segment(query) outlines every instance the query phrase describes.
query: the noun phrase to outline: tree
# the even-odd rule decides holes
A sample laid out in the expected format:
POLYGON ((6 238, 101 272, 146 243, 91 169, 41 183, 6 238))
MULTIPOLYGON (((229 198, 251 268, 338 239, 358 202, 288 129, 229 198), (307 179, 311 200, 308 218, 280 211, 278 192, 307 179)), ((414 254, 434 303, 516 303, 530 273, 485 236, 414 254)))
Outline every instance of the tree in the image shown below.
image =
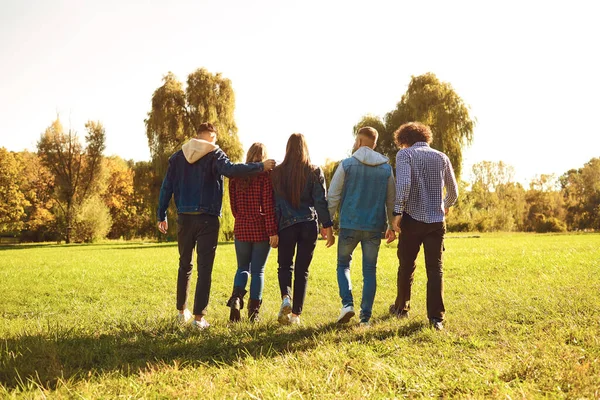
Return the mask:
POLYGON ((136 230, 137 208, 135 204, 134 189, 134 172, 130 165, 119 157, 114 156, 104 159, 104 168, 107 172, 106 183, 106 187, 102 194, 103 203, 108 207, 112 221, 111 229, 108 236, 114 239, 123 237, 129 239, 135 236, 136 230))
POLYGON ((391 163, 395 166, 395 158, 397 150, 394 144, 393 134, 400 125, 409 122, 421 122, 431 127, 433 135, 432 147, 447 154, 454 168, 457 178, 460 177, 462 166, 462 148, 472 142, 475 121, 471 118, 468 107, 448 82, 440 82, 433 72, 418 76, 412 76, 406 92, 397 104, 395 109, 385 115, 384 121, 372 116, 363 117, 357 126, 359 127, 366 123, 370 124, 380 132, 380 151, 390 158, 391 163), (385 126, 381 131, 374 125, 385 126))
POLYGON ((134 191, 133 192, 134 204, 136 208, 136 235, 143 237, 155 237, 158 232, 155 225, 156 217, 156 205, 157 199, 154 193, 158 193, 159 188, 152 186, 160 183, 156 176, 151 162, 141 161, 130 165, 134 173, 133 182, 134 191))
POLYGON ((26 217, 24 221, 24 229, 21 234, 21 241, 55 241, 59 236, 56 225, 56 219, 52 211, 55 205, 53 194, 54 192, 54 177, 49 169, 43 165, 39 156, 35 153, 26 151, 16 154, 21 165, 20 186, 29 204, 25 209, 26 217))
MULTIPOLYGON (((179 150, 184 142, 197 134, 197 127, 204 122, 210 122, 216 126, 218 133, 217 143, 229 157, 233 161, 240 161, 243 155, 243 150, 237 134, 237 127, 234 120, 235 96, 231 82, 219 73, 213 74, 201 67, 189 75, 185 91, 181 82, 170 71, 163 79, 163 85, 155 90, 152 97, 152 106, 145 121, 147 136, 156 180, 152 186, 153 190, 154 205, 157 205, 160 183, 168 165, 168 159, 175 151, 179 150)), ((174 229, 174 224, 170 224, 170 232, 174 229)), ((168 218, 173 219, 170 211, 168 218)))
POLYGON ((77 206, 82 204, 92 193, 101 169, 102 152, 105 148, 105 130, 100 122, 88 121, 85 125, 87 133, 85 137, 86 147, 84 148, 80 142, 77 133, 70 129, 66 134, 58 118, 44 132, 37 144, 38 152, 43 164, 53 173, 55 185, 55 197, 65 221, 64 235, 67 244, 71 242, 71 230, 73 226, 73 220, 77 206))
POLYGON ((22 171, 21 166, 14 154, 4 148, 0 148, 0 232, 15 232, 20 230, 23 226, 23 220, 25 216, 25 209, 30 205, 22 191, 19 185, 19 177, 22 171))
POLYGON ((173 153, 179 149, 184 142, 197 134, 197 127, 204 122, 209 122, 215 125, 218 131, 218 138, 217 143, 228 155, 231 160, 237 161, 242 158, 243 150, 237 134, 237 127, 234 120, 235 96, 230 80, 222 77, 220 73, 212 74, 202 67, 188 76, 187 85, 184 92, 182 83, 178 81, 174 74, 170 72, 163 78, 163 85, 155 90, 152 97, 152 106, 145 121, 147 138, 153 162, 157 161, 162 163, 173 153))
POLYGON ((560 182, 564 199, 567 209, 567 224, 572 229, 600 229, 600 158, 593 158, 583 166, 583 168, 570 170, 560 178, 560 182))

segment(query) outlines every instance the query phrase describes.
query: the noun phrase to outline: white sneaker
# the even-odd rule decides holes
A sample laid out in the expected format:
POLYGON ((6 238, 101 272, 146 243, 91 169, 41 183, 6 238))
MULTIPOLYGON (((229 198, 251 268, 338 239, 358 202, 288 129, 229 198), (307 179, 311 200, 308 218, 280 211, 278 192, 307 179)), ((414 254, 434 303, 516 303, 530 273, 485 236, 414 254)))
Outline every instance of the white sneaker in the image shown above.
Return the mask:
POLYGON ((182 312, 184 313, 179 312, 177 317, 178 323, 183 324, 187 323, 191 320, 193 316, 191 312, 187 309, 186 309, 182 312))
POLYGON ((200 320, 195 320, 192 322, 192 326, 197 329, 200 330, 202 330, 208 328, 210 325, 206 320, 204 317, 200 320))
POLYGON ((285 325, 290 324, 290 316, 292 312, 292 308, 289 296, 285 296, 282 301, 282 302, 278 316, 278 322, 285 325))
POLYGON ((355 312, 353 306, 346 306, 341 309, 340 317, 339 315, 337 322, 337 323, 344 324, 344 323, 348 323, 353 316, 355 316, 355 312))
POLYGON ((300 317, 301 316, 292 314, 289 318, 289 323, 292 324, 300 324, 300 317))

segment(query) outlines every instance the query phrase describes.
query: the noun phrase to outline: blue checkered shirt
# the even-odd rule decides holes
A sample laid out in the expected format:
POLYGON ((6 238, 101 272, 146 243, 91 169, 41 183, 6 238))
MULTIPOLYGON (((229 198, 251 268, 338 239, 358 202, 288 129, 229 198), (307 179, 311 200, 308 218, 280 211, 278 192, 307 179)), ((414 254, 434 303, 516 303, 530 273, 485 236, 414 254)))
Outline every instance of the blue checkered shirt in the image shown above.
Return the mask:
POLYGON ((398 151, 396 158, 396 199, 394 209, 395 214, 407 213, 416 220, 427 223, 443 222, 445 215, 444 209, 448 208, 456 203, 458 196, 457 183, 450 160, 445 154, 432 148, 425 142, 417 142, 410 147, 398 151), (446 196, 442 193, 446 187, 446 196))

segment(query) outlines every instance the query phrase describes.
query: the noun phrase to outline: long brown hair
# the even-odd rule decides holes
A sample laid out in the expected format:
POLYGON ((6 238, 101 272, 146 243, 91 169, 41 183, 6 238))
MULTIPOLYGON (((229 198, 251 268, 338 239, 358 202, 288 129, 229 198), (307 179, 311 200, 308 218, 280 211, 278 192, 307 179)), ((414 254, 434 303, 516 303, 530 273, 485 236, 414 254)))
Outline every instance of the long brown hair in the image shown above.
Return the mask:
POLYGON ((304 136, 299 133, 293 133, 290 137, 287 143, 284 161, 273 170, 272 175, 272 180, 275 193, 285 198, 294 208, 298 208, 300 204, 300 198, 308 176, 313 169, 311 164, 306 141, 304 136))
MULTIPOLYGON (((246 159, 246 163, 257 162, 262 162, 267 159, 267 153, 266 146, 261 143, 257 142, 252 144, 247 153, 246 159)), ((252 177, 246 177, 240 179, 241 183, 241 188, 244 190, 248 188, 250 184, 252 177)))

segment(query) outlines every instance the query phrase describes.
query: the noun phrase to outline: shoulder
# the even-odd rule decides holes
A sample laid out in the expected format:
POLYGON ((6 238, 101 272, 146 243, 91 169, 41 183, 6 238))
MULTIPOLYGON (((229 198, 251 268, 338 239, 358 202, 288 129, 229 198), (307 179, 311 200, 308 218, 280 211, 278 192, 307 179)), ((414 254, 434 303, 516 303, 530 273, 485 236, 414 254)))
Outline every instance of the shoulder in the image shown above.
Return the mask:
POLYGON ((411 148, 403 148, 398 151, 396 155, 396 160, 407 160, 411 158, 412 152, 411 148))
POLYGON ((172 162, 176 160, 177 158, 184 157, 183 152, 184 151, 180 150, 172 154, 169 158, 169 162, 172 162))

